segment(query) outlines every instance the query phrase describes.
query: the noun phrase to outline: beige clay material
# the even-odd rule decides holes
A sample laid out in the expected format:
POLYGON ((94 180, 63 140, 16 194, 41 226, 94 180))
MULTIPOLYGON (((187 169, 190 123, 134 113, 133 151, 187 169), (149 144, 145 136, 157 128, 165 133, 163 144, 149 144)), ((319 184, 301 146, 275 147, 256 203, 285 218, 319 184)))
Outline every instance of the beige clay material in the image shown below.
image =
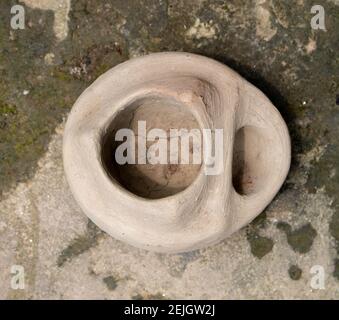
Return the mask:
POLYGON ((137 247, 160 252, 184 252, 211 245, 224 239, 250 222, 271 202, 283 183, 289 170, 291 154, 290 140, 287 128, 280 114, 264 94, 226 66, 211 59, 194 54, 169 52, 152 54, 127 61, 111 69, 96 80, 78 99, 72 109, 66 125, 63 146, 64 169, 73 194, 82 209, 91 220, 112 236, 137 247), (117 165, 114 161, 114 133, 121 128, 129 128, 135 132, 138 120, 145 120, 149 126, 168 130, 172 128, 223 129, 223 171, 218 175, 205 175, 204 164, 117 165))

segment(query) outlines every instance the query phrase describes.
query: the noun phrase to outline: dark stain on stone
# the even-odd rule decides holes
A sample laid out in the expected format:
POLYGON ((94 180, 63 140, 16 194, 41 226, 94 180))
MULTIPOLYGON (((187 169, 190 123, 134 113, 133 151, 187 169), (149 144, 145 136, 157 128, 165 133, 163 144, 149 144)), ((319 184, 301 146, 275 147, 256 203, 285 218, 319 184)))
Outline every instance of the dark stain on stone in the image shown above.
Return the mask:
POLYGON ((261 236, 255 232, 251 232, 247 234, 247 239, 250 243, 251 251, 253 255, 260 259, 264 257, 266 255, 273 249, 273 244, 274 246, 273 240, 269 238, 261 236))
POLYGON ((337 259, 339 258, 335 259, 334 264, 334 270, 333 275, 338 281, 339 279, 339 259, 337 259))
POLYGON ((277 228, 282 231, 286 234, 288 243, 293 249, 295 251, 303 254, 309 252, 312 246, 315 237, 316 237, 317 233, 310 223, 308 223, 296 230, 292 230, 292 227, 288 223, 284 222, 278 222, 277 228))
POLYGON ((264 211, 253 220, 250 225, 251 225, 252 228, 257 229, 262 229, 266 227, 267 217, 266 211, 264 211))
POLYGON ((132 300, 165 300, 169 299, 165 297, 162 293, 158 292, 154 294, 147 293, 143 294, 143 295, 139 293, 136 294, 131 297, 132 300))
POLYGON ((75 257, 85 252, 93 247, 97 244, 99 237, 104 234, 94 223, 89 220, 87 227, 87 232, 83 235, 79 236, 72 241, 61 253, 58 257, 57 262, 58 267, 62 267, 65 263, 71 260, 75 257))
POLYGON ((296 265, 291 265, 288 271, 288 273, 291 279, 294 280, 298 280, 300 279, 302 274, 302 270, 296 265))
POLYGON ((277 228, 280 230, 286 233, 291 232, 291 228, 292 229, 290 225, 286 222, 280 221, 279 223, 278 221, 277 228))
POLYGON ((339 105, 339 94, 337 94, 336 97, 336 105, 339 105))
POLYGON ((338 143, 331 142, 338 137, 339 133, 335 132, 334 122, 338 122, 335 115, 333 115, 333 123, 328 127, 333 127, 329 133, 326 150, 324 154, 318 162, 314 162, 310 172, 306 186, 309 193, 314 193, 321 187, 325 186, 326 192, 333 200, 331 206, 334 212, 329 222, 329 230, 331 235, 334 239, 335 248, 339 256, 339 200, 338 196, 339 190, 339 177, 338 170, 339 156, 338 143), (330 175, 331 172, 335 172, 333 176, 330 175), (335 136, 334 139, 330 137, 335 136))
MULTIPOLYGON (((338 245, 339 243, 339 210, 333 214, 330 224, 330 230, 331 234, 334 238, 338 245)), ((337 252, 339 255, 339 247, 337 244, 337 252)))
POLYGON ((246 231, 247 239, 250 245, 251 253, 255 256, 260 259, 269 253, 273 249, 274 243, 272 239, 260 235, 260 230, 264 229, 266 226, 267 215, 265 211, 262 213, 251 222, 246 231))
POLYGON ((117 288, 119 279, 118 279, 112 275, 110 276, 106 276, 108 277, 103 278, 103 282, 106 284, 107 288, 111 291, 115 290, 117 288))

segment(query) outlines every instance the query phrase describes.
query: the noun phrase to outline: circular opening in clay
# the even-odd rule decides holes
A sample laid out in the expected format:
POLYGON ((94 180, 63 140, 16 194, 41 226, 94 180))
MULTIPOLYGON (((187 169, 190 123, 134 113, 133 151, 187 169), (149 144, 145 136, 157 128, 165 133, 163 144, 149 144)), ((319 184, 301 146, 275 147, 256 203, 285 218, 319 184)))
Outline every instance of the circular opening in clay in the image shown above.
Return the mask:
POLYGON ((186 189, 197 177, 201 168, 201 163, 194 163, 193 155, 201 153, 199 138, 201 132, 198 122, 186 106, 171 98, 165 97, 146 97, 133 102, 122 109, 114 118, 102 138, 101 153, 103 165, 110 178, 119 183, 124 188, 138 196, 150 199, 158 199, 173 195, 186 189))
POLYGON ((264 129, 251 126, 245 126, 238 130, 235 136, 232 167, 232 171, 233 177, 232 177, 234 189, 241 195, 248 195, 256 193, 262 189, 270 176, 270 172, 272 165, 270 162, 270 141, 264 129))

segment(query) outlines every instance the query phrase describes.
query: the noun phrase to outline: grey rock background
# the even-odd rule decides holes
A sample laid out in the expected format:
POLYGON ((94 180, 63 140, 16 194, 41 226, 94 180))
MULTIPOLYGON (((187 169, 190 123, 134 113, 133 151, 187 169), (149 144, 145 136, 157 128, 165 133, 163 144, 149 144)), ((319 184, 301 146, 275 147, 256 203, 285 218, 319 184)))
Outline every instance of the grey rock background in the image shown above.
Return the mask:
POLYGON ((338 1, 310 0, 283 1, 269 0, 247 1, 243 0, 223 1, 213 0, 84 1, 22 0, 26 13, 26 29, 10 30, 10 9, 17 1, 5 0, 0 3, 0 283, 0 299, 32 298, 37 299, 109 298, 146 299, 189 298, 244 299, 248 298, 283 299, 305 298, 309 299, 338 298, 339 270, 338 145, 339 127, 338 109, 339 57, 339 12, 338 1), (133 248, 109 237, 86 218, 73 199, 64 177, 61 153, 64 120, 72 105, 81 92, 102 73, 115 65, 132 57, 159 51, 185 51, 203 54, 227 64, 264 92, 278 108, 288 124, 292 139, 293 162, 288 179, 272 204, 250 225, 218 245, 206 249, 179 255, 156 254, 133 248), (310 8, 315 4, 321 4, 325 10, 327 31, 312 30, 310 8), (25 269, 25 290, 11 290, 11 265, 22 265, 25 269), (326 274, 324 290, 313 289, 310 284, 313 275, 309 272, 313 265, 322 265, 326 274))

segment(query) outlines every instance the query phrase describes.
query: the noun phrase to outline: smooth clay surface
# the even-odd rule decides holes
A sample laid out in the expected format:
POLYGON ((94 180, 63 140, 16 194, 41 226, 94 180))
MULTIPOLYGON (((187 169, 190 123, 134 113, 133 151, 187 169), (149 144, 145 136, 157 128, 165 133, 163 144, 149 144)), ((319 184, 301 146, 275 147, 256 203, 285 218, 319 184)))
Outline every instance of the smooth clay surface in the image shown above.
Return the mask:
MULTIPOLYGON (((193 54, 168 52, 154 54, 133 59, 119 65, 102 75, 82 94, 74 105, 66 125, 63 146, 64 168, 72 192, 83 211, 101 228, 112 236, 135 246, 161 252, 182 252, 197 249, 220 241, 250 222, 269 204, 285 180, 290 164, 290 140, 286 125, 279 113, 269 100, 257 89, 229 68, 211 59, 193 54), (137 121, 146 121, 148 128, 159 128, 167 131, 172 128, 223 130, 223 170, 217 175, 206 174, 206 164, 117 165, 112 156, 116 147, 113 137, 119 128, 128 128, 136 132, 137 121)), ((191 149, 196 148, 192 142, 191 149)))

